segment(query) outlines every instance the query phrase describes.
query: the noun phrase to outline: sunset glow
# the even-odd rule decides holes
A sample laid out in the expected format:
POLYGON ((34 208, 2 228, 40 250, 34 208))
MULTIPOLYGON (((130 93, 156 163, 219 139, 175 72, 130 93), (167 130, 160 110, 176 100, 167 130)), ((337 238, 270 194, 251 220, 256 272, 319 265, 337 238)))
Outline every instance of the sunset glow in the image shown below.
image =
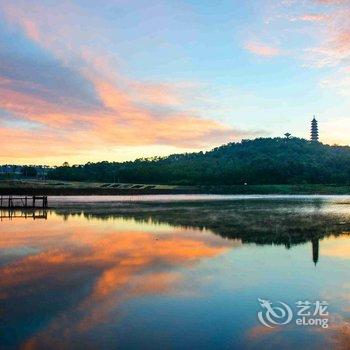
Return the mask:
POLYGON ((64 162, 75 163, 104 160, 117 161, 182 152, 205 150, 228 142, 260 136, 282 136, 286 131, 297 137, 309 138, 309 123, 314 113, 319 119, 321 141, 325 143, 349 144, 350 118, 349 114, 350 77, 350 47, 349 2, 333 0, 245 1, 169 1, 76 0, 72 1, 4 0, 0 2, 0 111, 1 163, 58 165, 64 162))

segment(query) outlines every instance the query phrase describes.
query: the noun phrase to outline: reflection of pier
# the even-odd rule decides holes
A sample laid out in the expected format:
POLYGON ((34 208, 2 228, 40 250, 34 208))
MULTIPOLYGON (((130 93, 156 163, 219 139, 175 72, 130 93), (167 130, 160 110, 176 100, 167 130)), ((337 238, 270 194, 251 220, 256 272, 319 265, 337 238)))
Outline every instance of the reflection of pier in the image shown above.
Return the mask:
POLYGON ((46 220, 47 218, 47 210, 45 209, 37 210, 39 209, 29 210, 24 210, 20 211, 16 210, 5 210, 1 209, 0 212, 0 220, 8 219, 9 220, 22 218, 25 219, 31 219, 35 220, 42 219, 46 220))
POLYGON ((47 196, 11 196, 13 195, 5 196, 1 195, 0 198, 0 208, 5 208, 13 210, 14 209, 25 209, 29 208, 33 209, 38 208, 46 209, 48 206, 48 201, 47 196))

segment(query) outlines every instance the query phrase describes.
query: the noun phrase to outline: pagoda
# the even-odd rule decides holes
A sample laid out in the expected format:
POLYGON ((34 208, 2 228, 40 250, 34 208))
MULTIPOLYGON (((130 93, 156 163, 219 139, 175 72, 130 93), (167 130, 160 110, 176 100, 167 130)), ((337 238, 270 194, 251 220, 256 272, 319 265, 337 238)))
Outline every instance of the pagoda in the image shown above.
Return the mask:
POLYGON ((315 117, 315 115, 313 119, 311 122, 311 141, 316 142, 320 141, 319 140, 318 123, 315 117))

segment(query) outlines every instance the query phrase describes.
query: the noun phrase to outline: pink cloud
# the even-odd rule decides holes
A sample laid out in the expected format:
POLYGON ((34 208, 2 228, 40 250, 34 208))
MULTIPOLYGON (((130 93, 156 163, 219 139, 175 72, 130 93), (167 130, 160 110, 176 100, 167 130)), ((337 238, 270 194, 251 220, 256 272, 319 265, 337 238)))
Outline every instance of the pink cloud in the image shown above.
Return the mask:
POLYGON ((328 4, 332 5, 337 4, 345 4, 349 2, 348 0, 315 0, 318 2, 322 4, 328 4))
POLYGON ((258 41, 250 41, 245 44, 245 49, 254 54, 258 56, 267 57, 273 57, 281 55, 281 51, 277 48, 263 43, 258 41))
POLYGON ((299 20, 309 22, 319 22, 327 20, 329 17, 329 16, 321 14, 306 14, 296 18, 299 20))
POLYGON ((333 67, 340 66, 343 70, 342 64, 346 64, 346 62, 350 57, 350 25, 347 24, 347 19, 350 14, 350 8, 343 8, 342 10, 333 12, 331 19, 328 23, 325 31, 321 27, 319 32, 321 36, 318 44, 305 50, 307 54, 306 59, 312 64, 318 67, 333 66, 333 67))
MULTIPOLYGON (((322 72, 319 73, 322 86, 334 87, 338 86, 338 92, 348 95, 350 91, 345 91, 349 85, 347 74, 343 74, 350 66, 350 25, 349 21, 350 13, 350 0, 330 0, 298 1, 266 2, 263 10, 266 14, 264 25, 259 29, 263 38, 269 38, 269 42, 282 42, 289 45, 281 52, 288 53, 289 58, 294 60, 302 66, 322 69, 328 67, 327 78, 322 77, 322 72)), ((272 57, 278 55, 281 51, 258 40, 246 43, 246 49, 257 55, 272 57)))

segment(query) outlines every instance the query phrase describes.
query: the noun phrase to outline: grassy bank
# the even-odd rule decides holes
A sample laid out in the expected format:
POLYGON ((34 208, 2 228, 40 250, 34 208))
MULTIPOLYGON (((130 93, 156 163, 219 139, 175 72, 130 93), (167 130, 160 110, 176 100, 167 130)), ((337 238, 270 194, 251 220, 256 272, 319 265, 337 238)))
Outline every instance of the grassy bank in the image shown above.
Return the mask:
POLYGON ((74 182, 47 180, 5 180, 0 182, 0 195, 85 195, 131 195, 154 194, 165 194, 188 193, 196 193, 196 188, 192 187, 177 186, 153 184, 141 184, 119 183, 106 183, 84 182, 74 182))
POLYGON ((310 195, 314 194, 327 195, 350 195, 350 186, 320 185, 256 185, 218 186, 200 186, 196 187, 147 184, 103 183, 81 182, 67 182, 44 180, 7 180, 5 181, 0 181, 0 194, 5 195, 83 195, 132 195, 155 194, 188 194, 192 193, 229 194, 279 194, 283 195, 292 194, 300 194, 310 195))
POLYGON ((314 184, 316 185, 301 184, 303 185, 268 185, 226 186, 209 186, 199 189, 207 193, 228 194, 270 194, 291 195, 295 194, 304 195, 311 195, 315 194, 324 195, 350 195, 350 186, 322 185, 314 184))

